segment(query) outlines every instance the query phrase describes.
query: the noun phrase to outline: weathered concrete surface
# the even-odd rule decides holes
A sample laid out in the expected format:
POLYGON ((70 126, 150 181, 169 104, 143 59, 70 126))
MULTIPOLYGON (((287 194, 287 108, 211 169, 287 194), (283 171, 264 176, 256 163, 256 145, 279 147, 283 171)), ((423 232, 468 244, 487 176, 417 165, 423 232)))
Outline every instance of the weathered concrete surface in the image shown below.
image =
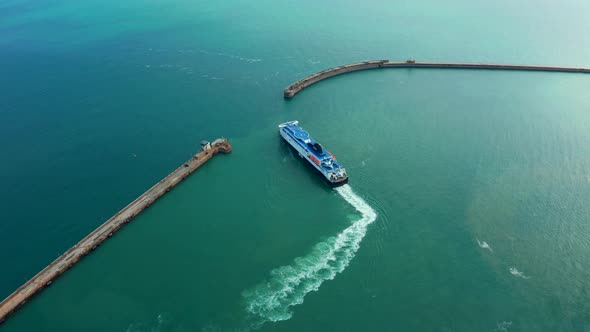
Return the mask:
POLYGON ((468 69, 491 70, 537 71, 544 72, 584 73, 590 73, 590 68, 578 67, 545 66, 529 65, 502 64, 484 63, 450 63, 428 62, 415 62, 411 61, 401 62, 392 62, 388 60, 372 60, 370 61, 360 62, 331 68, 315 73, 296 82, 287 87, 284 91, 284 98, 291 98, 296 94, 307 87, 318 82, 331 77, 342 74, 356 71, 381 68, 421 68, 444 69, 468 69))
POLYGON ((120 211, 92 232, 19 288, 0 303, 0 324, 4 321, 7 317, 45 287, 50 285, 53 281, 91 251, 98 247, 105 240, 158 199, 219 152, 228 153, 233 149, 226 139, 217 139, 211 145, 211 149, 207 151, 201 151, 120 211))

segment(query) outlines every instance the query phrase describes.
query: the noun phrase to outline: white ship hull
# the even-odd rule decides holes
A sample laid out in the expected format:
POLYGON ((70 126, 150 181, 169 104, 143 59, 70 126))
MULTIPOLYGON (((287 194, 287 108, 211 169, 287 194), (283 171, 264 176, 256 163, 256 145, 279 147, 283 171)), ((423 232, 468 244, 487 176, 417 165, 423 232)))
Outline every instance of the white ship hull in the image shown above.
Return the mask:
MULTIPOLYGON (((284 130, 282 130, 284 124, 278 127, 282 128, 279 132, 282 138, 297 151, 300 157, 304 159, 318 171, 322 174, 327 181, 333 185, 340 185, 346 183, 348 179, 344 168, 341 168, 329 170, 323 168, 321 164, 326 162, 331 165, 336 165, 340 166, 335 160, 333 156, 330 153, 329 157, 323 160, 319 160, 318 157, 314 156, 310 150, 303 146, 301 141, 299 141, 284 130)), ((297 122, 290 122, 293 123, 297 122)))

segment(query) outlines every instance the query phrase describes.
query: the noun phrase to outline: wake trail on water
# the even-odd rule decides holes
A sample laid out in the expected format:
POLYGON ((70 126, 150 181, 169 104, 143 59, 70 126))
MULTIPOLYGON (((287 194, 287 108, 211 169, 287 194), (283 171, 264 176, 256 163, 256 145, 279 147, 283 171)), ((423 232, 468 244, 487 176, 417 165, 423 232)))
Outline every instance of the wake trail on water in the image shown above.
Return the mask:
POLYGON ((316 244, 308 255, 296 258, 291 265, 280 267, 272 270, 267 280, 243 293, 249 318, 250 328, 257 329, 265 323, 286 320, 292 317, 291 307, 303 303, 306 295, 312 291, 317 291, 324 281, 331 280, 346 268, 357 252, 370 224, 374 222, 378 215, 360 196, 356 195, 348 184, 335 189, 339 195, 361 213, 361 218, 355 221, 351 225, 336 236, 316 244))

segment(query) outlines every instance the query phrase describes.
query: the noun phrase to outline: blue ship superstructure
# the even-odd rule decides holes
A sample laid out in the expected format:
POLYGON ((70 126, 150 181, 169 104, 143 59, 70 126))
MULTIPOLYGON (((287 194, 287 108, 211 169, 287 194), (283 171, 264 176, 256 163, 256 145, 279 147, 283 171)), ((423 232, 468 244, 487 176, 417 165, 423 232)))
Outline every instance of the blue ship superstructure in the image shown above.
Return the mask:
POLYGON ((328 150, 325 149, 304 130, 298 126, 298 121, 290 121, 279 125, 279 131, 281 136, 298 152, 301 157, 305 159, 315 168, 333 185, 340 185, 348 182, 348 177, 345 169, 328 150))

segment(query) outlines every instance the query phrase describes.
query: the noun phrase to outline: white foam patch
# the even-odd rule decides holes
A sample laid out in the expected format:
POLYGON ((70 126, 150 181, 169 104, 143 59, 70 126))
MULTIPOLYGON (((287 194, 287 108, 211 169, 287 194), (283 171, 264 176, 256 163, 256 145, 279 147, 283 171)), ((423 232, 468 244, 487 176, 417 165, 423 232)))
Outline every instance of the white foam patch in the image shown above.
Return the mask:
POLYGON ((264 323, 286 320, 292 317, 291 307, 303 303, 306 295, 312 291, 317 291, 324 281, 331 280, 346 268, 355 255, 366 233, 368 225, 375 221, 377 214, 362 198, 354 193, 349 185, 344 185, 335 190, 362 215, 360 219, 353 221, 351 225, 336 236, 315 245, 309 254, 295 259, 293 264, 277 268, 271 271, 269 279, 255 287, 243 293, 246 304, 246 309, 251 316, 250 324, 252 328, 258 328, 264 323))
POLYGON ((529 279, 530 277, 525 275, 524 273, 520 271, 516 268, 514 267, 509 268, 509 270, 513 276, 518 277, 525 279, 529 279))
POLYGON ((493 251, 492 249, 486 241, 481 241, 478 239, 476 239, 477 242, 480 248, 486 249, 493 253, 493 251))
POLYGON ((512 325, 512 321, 505 321, 497 323, 497 327, 492 331, 496 332, 507 332, 512 325))
POLYGON ((172 319, 166 313, 161 313, 157 315, 155 320, 148 322, 138 322, 132 323, 127 327, 126 332, 159 332, 167 327, 170 327, 172 323, 172 319))

